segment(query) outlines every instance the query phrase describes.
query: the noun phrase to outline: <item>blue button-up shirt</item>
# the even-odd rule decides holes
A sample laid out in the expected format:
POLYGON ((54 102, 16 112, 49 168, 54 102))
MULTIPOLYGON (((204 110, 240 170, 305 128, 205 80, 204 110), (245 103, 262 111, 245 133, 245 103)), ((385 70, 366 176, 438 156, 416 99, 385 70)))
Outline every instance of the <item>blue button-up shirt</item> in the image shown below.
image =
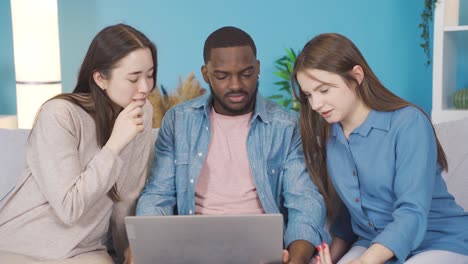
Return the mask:
MULTIPOLYGON (((284 241, 286 246, 296 240, 306 240, 316 246, 329 237, 323 230, 326 209, 322 197, 310 178, 305 167, 297 115, 265 99, 258 93, 246 144, 250 167, 261 203, 266 213, 282 213, 285 221, 285 230, 284 241)), ((153 163, 150 178, 142 193, 137 205, 137 215, 152 215, 193 214, 195 210, 195 188, 207 155, 210 138, 210 122, 209 113, 211 109, 212 98, 208 94, 174 107, 167 112, 162 122, 155 148, 155 159, 153 163)))
POLYGON ((437 148, 433 129, 430 122, 422 112, 413 107, 406 107, 395 111, 387 112, 371 111, 364 123, 353 131, 347 140, 340 125, 336 123, 332 125, 331 136, 327 146, 327 163, 329 174, 337 191, 349 211, 343 212, 337 222, 332 225, 331 232, 347 240, 353 240, 353 232, 358 240, 355 245, 368 247, 373 243, 380 243, 393 251, 396 257, 388 263, 402 263, 407 257, 420 252, 433 249, 446 250, 468 255, 468 215, 455 202, 453 196, 449 194, 437 162, 437 148))

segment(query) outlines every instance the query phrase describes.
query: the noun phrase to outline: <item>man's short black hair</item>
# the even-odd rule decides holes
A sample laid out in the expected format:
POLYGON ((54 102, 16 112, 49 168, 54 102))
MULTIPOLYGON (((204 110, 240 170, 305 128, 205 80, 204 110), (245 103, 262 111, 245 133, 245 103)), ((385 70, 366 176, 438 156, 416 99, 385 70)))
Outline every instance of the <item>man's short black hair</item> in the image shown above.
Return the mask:
POLYGON ((205 42, 203 55, 205 64, 210 60, 210 54, 212 49, 217 48, 237 47, 244 46, 250 46, 256 58, 256 47, 254 42, 250 35, 244 31, 238 28, 231 26, 227 26, 218 29, 209 35, 205 42))

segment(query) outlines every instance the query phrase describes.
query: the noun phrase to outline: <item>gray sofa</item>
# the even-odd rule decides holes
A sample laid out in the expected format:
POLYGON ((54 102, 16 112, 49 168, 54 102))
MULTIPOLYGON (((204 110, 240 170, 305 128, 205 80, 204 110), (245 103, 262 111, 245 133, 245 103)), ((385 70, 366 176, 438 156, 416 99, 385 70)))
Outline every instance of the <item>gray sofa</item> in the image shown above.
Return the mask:
MULTIPOLYGON (((0 129, 0 201, 15 185, 17 177, 19 177, 25 165, 25 149, 26 143, 30 130, 24 129, 0 129)), ((151 131, 153 135, 153 141, 152 143, 153 147, 157 138, 159 129, 156 128, 151 131)), ((153 155, 153 151, 151 151, 151 155, 153 155)))
MULTIPOLYGON (((457 202, 468 212, 468 118, 465 119, 437 124, 435 126, 435 130, 448 158, 449 170, 447 174, 445 171, 443 175, 447 183, 449 191, 454 195, 457 202)), ((0 129, 0 201, 14 185, 16 180, 24 166, 25 148, 25 144, 29 131, 18 129, 14 130, 0 129)), ((158 130, 153 128, 154 140, 156 140, 158 130)))

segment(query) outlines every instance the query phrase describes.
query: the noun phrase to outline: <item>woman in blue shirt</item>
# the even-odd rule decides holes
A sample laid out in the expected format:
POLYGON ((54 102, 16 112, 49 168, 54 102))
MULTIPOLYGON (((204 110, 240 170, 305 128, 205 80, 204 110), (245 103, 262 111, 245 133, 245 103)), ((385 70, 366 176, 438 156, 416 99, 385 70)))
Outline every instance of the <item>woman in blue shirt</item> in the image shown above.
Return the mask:
POLYGON ((447 160, 428 117, 417 107, 395 95, 383 86, 373 72, 356 46, 347 38, 338 34, 322 34, 309 41, 297 58, 292 77, 293 84, 297 83, 299 88, 296 94, 301 102, 300 119, 305 157, 309 173, 325 199, 333 237, 330 247, 325 244, 317 248, 320 252, 317 262, 321 263, 374 263, 468 263, 468 216, 448 192, 440 171, 447 169, 447 160))

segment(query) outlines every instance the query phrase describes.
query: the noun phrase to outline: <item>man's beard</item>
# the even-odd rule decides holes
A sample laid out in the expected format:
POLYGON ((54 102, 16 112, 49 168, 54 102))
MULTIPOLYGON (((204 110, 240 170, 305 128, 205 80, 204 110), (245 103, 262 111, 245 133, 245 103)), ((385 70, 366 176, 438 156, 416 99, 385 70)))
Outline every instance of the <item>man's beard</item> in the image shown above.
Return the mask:
MULTIPOLYGON (((231 115, 240 115, 245 114, 251 111, 252 110, 253 111, 256 100, 257 94, 258 92, 259 82, 257 82, 256 88, 249 98, 250 100, 245 106, 244 108, 240 109, 234 109, 229 106, 229 105, 225 104, 223 100, 222 101, 214 91, 211 85, 210 83, 209 85, 210 91, 213 98, 213 103, 216 102, 226 111, 231 115)), ((228 93, 223 96, 226 96, 230 94, 231 93, 228 93)), ((248 93, 244 92, 244 94, 248 95, 248 93)), ((234 93, 236 92, 231 92, 234 93)))

